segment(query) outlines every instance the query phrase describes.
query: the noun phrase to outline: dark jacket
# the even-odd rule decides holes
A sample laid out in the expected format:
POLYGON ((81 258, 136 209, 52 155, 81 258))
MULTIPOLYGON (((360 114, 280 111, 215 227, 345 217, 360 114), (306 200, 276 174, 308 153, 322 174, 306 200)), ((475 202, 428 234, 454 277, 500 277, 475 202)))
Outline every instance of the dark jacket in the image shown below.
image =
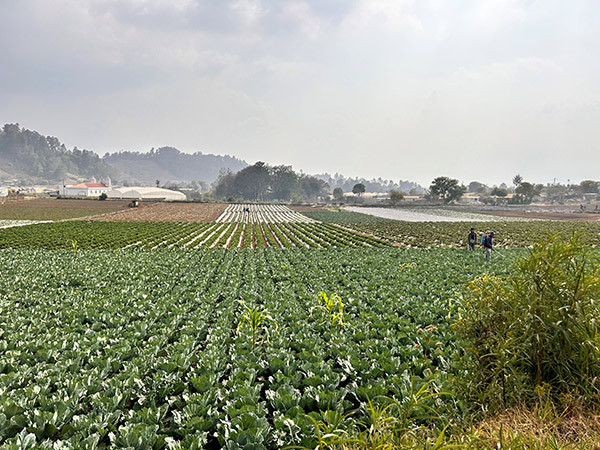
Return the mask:
POLYGON ((489 248, 492 249, 493 247, 493 237, 490 235, 486 235, 484 241, 483 245, 485 248, 489 248))
POLYGON ((473 244, 477 242, 477 236, 476 232, 470 232, 468 236, 468 240, 469 244, 473 244))

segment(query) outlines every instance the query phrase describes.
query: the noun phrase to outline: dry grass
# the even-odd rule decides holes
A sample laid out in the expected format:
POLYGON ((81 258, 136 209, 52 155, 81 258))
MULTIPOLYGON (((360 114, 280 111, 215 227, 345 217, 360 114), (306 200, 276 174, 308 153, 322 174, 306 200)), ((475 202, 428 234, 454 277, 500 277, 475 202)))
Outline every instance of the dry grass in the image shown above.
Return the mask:
POLYGON ((132 208, 112 214, 92 218, 91 220, 122 222, 214 222, 225 209, 227 205, 222 203, 162 203, 158 202, 154 203, 141 202, 139 208, 132 208))
POLYGON ((569 410, 560 416, 552 412, 537 410, 532 411, 522 408, 514 408, 496 416, 488 418, 478 424, 473 434, 476 438, 480 448, 515 448, 550 449, 556 448, 565 449, 579 449, 600 450, 600 415, 577 409, 569 410))

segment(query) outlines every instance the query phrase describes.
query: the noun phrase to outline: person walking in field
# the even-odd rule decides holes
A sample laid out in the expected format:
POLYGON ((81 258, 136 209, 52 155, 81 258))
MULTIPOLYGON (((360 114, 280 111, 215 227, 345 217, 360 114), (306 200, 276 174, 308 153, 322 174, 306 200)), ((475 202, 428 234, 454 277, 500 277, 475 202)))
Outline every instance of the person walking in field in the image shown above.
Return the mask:
POLYGON ((491 253, 493 249, 493 242, 494 232, 491 232, 487 235, 485 235, 484 240, 482 245, 483 245, 485 253, 485 257, 487 260, 491 259, 491 253))
POLYGON ((477 242, 477 235, 473 227, 472 229, 471 227, 470 232, 468 235, 468 241, 469 249, 472 251, 474 251, 475 246, 477 242))

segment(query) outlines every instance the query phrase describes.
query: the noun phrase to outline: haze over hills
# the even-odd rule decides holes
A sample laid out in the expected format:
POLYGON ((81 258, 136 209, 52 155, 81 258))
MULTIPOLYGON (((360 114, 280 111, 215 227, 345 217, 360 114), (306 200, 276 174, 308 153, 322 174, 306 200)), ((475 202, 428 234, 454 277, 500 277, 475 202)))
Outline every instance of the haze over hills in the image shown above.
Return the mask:
MULTIPOLYGON (((249 166, 247 162, 233 156, 196 153, 190 154, 184 153, 173 147, 166 146, 156 149, 152 148, 148 153, 125 151, 105 154, 102 158, 90 150, 81 150, 76 147, 70 150, 56 137, 43 135, 37 132, 20 127, 19 124, 5 124, 0 131, 0 183, 15 180, 22 184, 50 184, 74 181, 111 178, 114 183, 133 185, 154 185, 158 179, 161 185, 174 185, 196 181, 201 181, 209 185, 215 182, 221 173, 235 173, 249 166)), ((395 182, 381 179, 349 178, 339 174, 332 175, 325 173, 314 176, 330 185, 331 190, 339 186, 346 192, 351 191, 354 184, 363 183, 366 187, 367 192, 388 192, 392 190, 398 190, 408 193, 414 189, 420 193, 424 189, 416 183, 408 181, 395 182)))
POLYGON ((76 147, 69 151, 56 137, 42 135, 35 131, 20 128, 18 124, 5 124, 0 131, 0 181, 16 180, 23 184, 42 184, 60 182, 64 179, 89 179, 93 177, 100 178, 118 178, 119 174, 118 170, 106 163, 96 153, 86 150, 80 150, 76 147))
POLYGON ((64 180, 88 180, 93 177, 99 179, 110 177, 113 181, 128 184, 153 185, 158 178, 161 183, 198 180, 211 183, 217 179, 221 170, 236 172, 249 165, 246 162, 231 156, 224 156, 200 153, 186 154, 172 147, 164 147, 145 153, 124 151, 111 154, 107 153, 102 158, 92 151, 75 148, 68 150, 58 138, 51 136, 44 136, 37 132, 22 128, 17 124, 5 124, 0 131, 0 182, 14 180, 24 184, 47 184, 58 183, 64 180))
POLYGON ((198 152, 191 154, 183 153, 173 147, 162 147, 158 149, 151 149, 149 153, 132 152, 126 151, 104 155, 103 160, 120 171, 122 181, 132 184, 140 184, 149 185, 154 184, 156 180, 174 183, 182 181, 189 181, 196 180, 211 183, 217 179, 221 170, 225 169, 236 172, 248 166, 246 162, 234 157, 209 154, 198 152))

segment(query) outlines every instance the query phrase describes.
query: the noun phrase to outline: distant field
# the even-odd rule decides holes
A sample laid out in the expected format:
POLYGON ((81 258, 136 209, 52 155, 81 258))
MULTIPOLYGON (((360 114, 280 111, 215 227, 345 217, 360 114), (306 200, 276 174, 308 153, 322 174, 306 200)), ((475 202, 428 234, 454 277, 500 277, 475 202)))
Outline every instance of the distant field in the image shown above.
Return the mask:
POLYGON ((93 218, 92 220, 117 222, 214 222, 225 210, 228 204, 218 203, 143 203, 137 208, 133 208, 108 216, 104 216, 93 218))
POLYGON ((476 221, 481 222, 494 221, 527 220, 522 218, 506 217, 500 218, 490 215, 470 212, 451 210, 440 208, 405 208, 361 207, 350 207, 344 207, 345 211, 365 214, 379 218, 411 222, 453 222, 476 221))
POLYGON ((304 210, 297 208, 292 208, 295 210, 301 212, 308 217, 312 218, 312 219, 327 223, 347 224, 364 223, 377 223, 394 222, 391 220, 382 218, 366 214, 344 210, 327 209, 309 210, 304 210))
POLYGON ((37 198, 33 199, 28 199, 16 202, 10 202, 0 203, 0 220, 37 220, 45 221, 52 220, 60 220, 99 215, 121 210, 128 209, 128 201, 112 200, 103 201, 86 199, 74 199, 37 198))
POLYGON ((467 237, 470 227, 474 227, 480 238, 483 233, 494 231, 495 235, 494 241, 496 246, 510 248, 530 246, 548 235, 558 234, 568 237, 576 232, 581 236, 582 240, 592 246, 600 246, 600 222, 592 222, 544 221, 540 220, 533 222, 413 222, 392 221, 377 223, 364 223, 346 224, 345 227, 382 238, 398 244, 412 247, 429 248, 451 247, 458 248, 467 246, 467 237))

